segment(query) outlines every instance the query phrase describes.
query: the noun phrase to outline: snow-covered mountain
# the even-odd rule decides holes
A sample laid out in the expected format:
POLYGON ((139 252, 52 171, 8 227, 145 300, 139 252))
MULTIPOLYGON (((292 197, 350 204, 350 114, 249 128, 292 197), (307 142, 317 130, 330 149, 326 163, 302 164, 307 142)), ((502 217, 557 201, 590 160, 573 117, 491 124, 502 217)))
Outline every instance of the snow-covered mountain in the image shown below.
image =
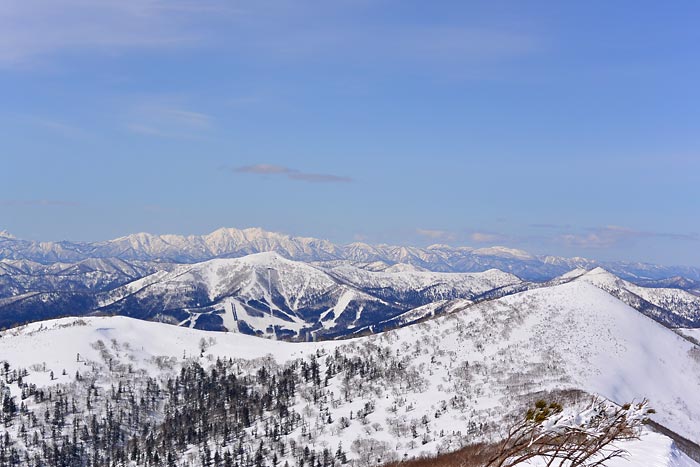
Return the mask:
MULTIPOLYGON (((173 265, 165 264, 163 269, 112 288, 94 286, 72 287, 69 280, 90 277, 101 278, 103 282, 115 271, 123 273, 113 280, 121 284, 135 270, 122 260, 85 260, 85 262, 123 266, 118 269, 104 266, 101 270, 89 269, 83 274, 70 275, 79 266, 56 263, 47 267, 31 263, 30 271, 51 270, 54 274, 7 274, 8 281, 14 280, 13 288, 7 286, 7 297, 0 297, 0 327, 66 315, 117 314, 211 330, 233 330, 251 334, 270 333, 279 338, 309 339, 334 337, 363 332, 375 332, 388 327, 399 326, 420 318, 421 310, 406 314, 410 310, 433 303, 429 315, 444 312, 440 304, 457 298, 480 301, 520 290, 527 285, 515 276, 495 270, 478 273, 439 273, 418 270, 411 265, 393 265, 380 272, 373 272, 344 264, 326 267, 289 260, 272 251, 238 258, 216 259, 194 264, 173 265), (18 285, 25 276, 33 280, 26 279, 23 288, 18 285)), ((4 260, 8 264, 12 263, 16 273, 19 269, 20 260, 4 260)))
MULTIPOLYGON (((382 272, 371 272, 349 266, 338 267, 325 270, 301 262, 289 260, 275 253, 257 253, 240 258, 217 259, 191 265, 181 265, 167 273, 156 273, 99 296, 97 307, 100 313, 120 314, 154 320, 165 320, 186 326, 208 329, 239 331, 247 333, 273 333, 278 337, 289 337, 304 340, 312 338, 345 335, 370 329, 379 330, 376 326, 393 319, 409 310, 435 301, 462 298, 476 301, 484 294, 523 283, 517 277, 500 271, 461 274, 387 270, 382 272)), ((391 321, 394 326, 406 323, 391 321)))
MULTIPOLYGON (((199 404, 210 399, 201 390, 219 394, 225 377, 248 389, 237 398, 253 395, 262 401, 259 412, 250 412, 239 430, 233 420, 228 430, 206 431, 198 416, 187 423, 192 432, 179 446, 155 442, 152 449, 176 449, 175 461, 200 466, 203 447, 245 458, 246 450, 237 451, 239 443, 260 450, 264 463, 297 464, 299 453, 313 452, 322 457, 323 447, 341 451, 359 464, 370 449, 373 464, 456 449, 466 444, 500 439, 509 420, 538 398, 557 400, 572 408, 588 402, 587 393, 598 394, 618 404, 647 398, 654 409, 653 420, 694 443, 700 442, 700 348, 583 279, 532 290, 477 304, 463 300, 463 310, 386 333, 343 341, 297 343, 263 340, 238 333, 212 333, 119 317, 73 318, 33 324, 0 333, 0 358, 8 362, 8 393, 19 400, 23 392, 11 374, 22 375, 21 384, 53 389, 54 399, 26 398, 27 408, 41 415, 37 422, 65 431, 90 432, 90 416, 82 417, 86 399, 98 421, 110 414, 125 424, 111 429, 133 433, 133 423, 151 423, 148 431, 137 425, 135 433, 155 433, 176 414, 194 405, 201 408, 206 424, 218 423, 209 413, 227 405, 199 404), (282 407, 261 390, 272 378, 278 395, 292 379, 295 388, 282 407), (199 382, 210 381, 211 370, 223 381, 210 388, 202 383, 197 392, 177 394, 191 372, 199 382), (76 408, 63 422, 60 402, 71 397, 76 408)), ((650 466, 650 454, 660 466, 698 466, 661 434, 646 433, 631 448, 630 467, 650 466)), ((217 268, 211 268, 213 289, 207 292, 221 293, 227 285, 216 277, 217 268)), ((12 439, 21 440, 19 419, 8 426, 12 439)), ((27 423, 29 439, 38 428, 27 423)), ((52 430, 45 430, 42 438, 50 442, 52 430)), ((93 438, 86 435, 84 443, 87 447, 93 438)))
POLYGON ((669 327, 682 327, 695 328, 700 327, 700 296, 681 289, 669 288, 642 287, 622 279, 599 267, 589 271, 578 269, 572 271, 555 280, 561 282, 571 280, 588 282, 616 297, 644 314, 669 327))
POLYGON ((325 240, 303 237, 294 237, 257 228, 241 229, 223 228, 206 235, 157 235, 141 233, 101 242, 38 242, 18 239, 6 233, 0 235, 0 259, 30 260, 41 263, 64 262, 75 262, 90 258, 117 258, 131 260, 179 263, 194 263, 216 258, 238 257, 261 252, 275 252, 290 259, 304 261, 346 261, 369 264, 382 263, 388 266, 399 263, 408 264, 432 271, 453 272, 478 272, 495 269, 511 273, 530 281, 546 281, 578 267, 590 269, 600 266, 627 280, 644 285, 651 285, 655 281, 667 281, 671 278, 680 278, 661 286, 696 287, 700 281, 700 269, 691 267, 669 267, 643 263, 603 262, 582 258, 567 258, 552 256, 535 256, 523 251, 504 247, 473 248, 433 245, 426 248, 358 243, 337 245, 325 240))
POLYGON ((313 260, 336 259, 343 256, 338 247, 327 241, 312 238, 294 237, 257 228, 241 229, 223 228, 206 235, 197 236, 165 235, 157 235, 146 233, 137 233, 111 240, 90 243, 80 242, 40 242, 21 240, 9 235, 0 236, 0 258, 15 259, 28 259, 45 263, 60 261, 73 262, 88 258, 119 258, 127 260, 161 261, 165 262, 192 263, 219 257, 236 257, 261 252, 275 251, 291 259, 304 260, 313 260))
POLYGON ((117 258, 89 258, 73 263, 63 263, 59 262, 44 264, 24 259, 20 260, 12 260, 4 259, 0 260, 0 298, 10 297, 30 292, 59 292, 92 291, 108 290, 161 270, 169 268, 168 264, 150 262, 132 261, 128 262, 117 258))
POLYGON ((514 275, 494 269, 479 273, 442 273, 423 270, 404 264, 398 264, 381 271, 374 271, 348 266, 339 266, 325 270, 331 275, 338 280, 394 302, 404 302, 421 305, 440 300, 450 300, 458 298, 467 298, 475 300, 485 294, 511 286, 522 284, 521 280, 514 275))

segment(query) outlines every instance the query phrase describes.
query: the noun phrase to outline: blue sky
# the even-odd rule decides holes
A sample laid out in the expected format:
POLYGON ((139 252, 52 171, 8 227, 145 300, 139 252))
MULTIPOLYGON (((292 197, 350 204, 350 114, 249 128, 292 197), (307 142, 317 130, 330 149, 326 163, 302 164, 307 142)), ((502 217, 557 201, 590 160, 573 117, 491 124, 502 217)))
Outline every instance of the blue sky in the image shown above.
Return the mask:
POLYGON ((299 1, 137 0, 4 0, 0 11, 0 226, 19 237, 46 240, 99 240, 144 230, 155 233, 205 233, 221 226, 251 226, 345 242, 357 240, 425 245, 436 242, 477 246, 500 244, 540 253, 700 266, 700 27, 700 4, 694 1, 490 2, 357 1, 309 2, 299 1))

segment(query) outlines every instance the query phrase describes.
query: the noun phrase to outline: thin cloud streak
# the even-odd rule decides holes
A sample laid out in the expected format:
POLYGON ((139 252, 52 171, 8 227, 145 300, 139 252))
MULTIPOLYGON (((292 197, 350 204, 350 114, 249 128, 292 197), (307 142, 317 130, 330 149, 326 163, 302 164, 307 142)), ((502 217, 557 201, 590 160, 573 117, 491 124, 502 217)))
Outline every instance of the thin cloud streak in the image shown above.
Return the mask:
POLYGON ((318 25, 308 19, 324 13, 332 18, 364 11, 361 5, 342 4, 280 3, 274 9, 265 3, 245 1, 232 3, 224 0, 141 1, 133 0, 89 2, 85 0, 7 0, 0 15, 0 66, 13 67, 54 56, 65 51, 142 50, 177 49, 215 47, 223 43, 235 45, 226 51, 239 56, 261 57, 274 61, 334 59, 341 55, 347 60, 374 66, 385 63, 424 64, 441 69, 445 66, 463 68, 468 65, 505 61, 539 52, 544 48, 541 40, 529 31, 486 29, 470 25, 457 27, 379 26, 349 27, 343 23, 318 25))
POLYGON ((133 107, 130 112, 129 122, 125 124, 127 130, 136 134, 169 138, 193 138, 212 128, 214 117, 203 113, 177 107, 163 105, 141 104, 133 107))
POLYGON ((621 226, 611 225, 607 225, 609 226, 589 228, 587 233, 566 233, 562 234, 555 239, 564 244, 571 247, 575 247, 595 249, 602 249, 615 247, 623 243, 640 239, 661 238, 695 242, 700 241, 700 235, 693 233, 677 233, 663 232, 641 231, 621 226))
POLYGON ((193 126, 206 127, 210 126, 212 119, 212 117, 203 113, 179 109, 162 109, 161 112, 165 115, 181 123, 193 126))
POLYGON ((234 172, 241 173, 261 174, 265 175, 270 174, 289 174, 293 170, 286 167, 268 164, 257 164, 255 165, 245 166, 232 169, 234 172))
POLYGON ((81 206, 81 203, 62 200, 40 199, 31 200, 11 199, 0 199, 0 206, 5 207, 77 207, 81 206))
POLYGON ((443 241, 452 243, 461 242, 466 244, 501 245, 517 248, 541 250, 550 250, 554 247, 564 246, 573 250, 610 250, 634 243, 653 240, 669 240, 685 242, 700 242, 700 233, 686 233, 660 232, 639 230, 617 225, 610 225, 584 228, 567 225, 541 223, 539 224, 528 224, 527 227, 539 230, 548 230, 547 234, 529 234, 522 232, 517 234, 489 231, 468 230, 464 232, 455 232, 433 229, 416 229, 416 235, 436 241, 443 241))
POLYGON ((176 2, 157 0, 145 2, 137 0, 102 0, 98 2, 90 2, 83 0, 5 0, 0 18, 0 66, 15 66, 66 50, 152 48, 180 47, 200 43, 206 33, 194 25, 193 18, 204 15, 210 17, 237 12, 221 0, 184 1, 176 2))
POLYGON ((508 235, 502 233, 479 231, 456 232, 436 229, 416 229, 416 234, 422 237, 437 241, 455 242, 488 243, 493 245, 497 244, 518 242, 523 238, 518 238, 508 235))
POLYGON ((417 229, 416 233, 422 237, 426 237, 432 240, 450 241, 454 241, 457 239, 457 235, 453 232, 443 230, 431 229, 417 229))
POLYGON ((331 25, 326 27, 284 28, 285 34, 269 30, 267 35, 251 38, 248 51, 284 60, 302 60, 312 58, 337 56, 339 49, 346 60, 351 57, 354 62, 380 64, 387 60, 408 64, 422 63, 440 67, 447 66, 462 66, 475 63, 483 64, 510 60, 514 58, 538 53, 544 49, 542 41, 532 35, 513 31, 470 27, 447 27, 443 26, 429 27, 392 26, 350 28, 340 25, 331 25))
POLYGON ((354 181, 350 177, 331 174, 315 173, 305 172, 295 169, 283 166, 268 164, 257 164, 253 165, 238 167, 232 169, 233 172, 241 174, 274 175, 283 176, 290 180, 297 181, 302 181, 312 183, 348 183, 354 181))
POLYGON ((472 232, 469 237, 473 242, 480 243, 488 243, 501 242, 508 239, 504 235, 492 233, 482 232, 472 232))

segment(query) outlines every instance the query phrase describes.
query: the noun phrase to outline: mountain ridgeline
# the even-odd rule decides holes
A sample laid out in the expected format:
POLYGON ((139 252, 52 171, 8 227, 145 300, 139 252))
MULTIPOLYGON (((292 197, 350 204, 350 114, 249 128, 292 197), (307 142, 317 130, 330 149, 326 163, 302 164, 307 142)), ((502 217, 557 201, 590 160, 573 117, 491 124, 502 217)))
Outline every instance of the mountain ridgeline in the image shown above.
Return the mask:
POLYGON ((338 246, 323 240, 291 237, 258 229, 222 229, 205 236, 184 236, 138 234, 106 242, 88 243, 20 241, 4 233, 0 238, 0 328, 63 316, 119 315, 207 330, 226 331, 303 341, 361 335, 397 327, 523 291, 574 281, 587 281, 667 327, 700 328, 700 297, 695 290, 697 271, 687 267, 683 271, 649 265, 624 266, 616 263, 606 270, 589 260, 533 256, 521 251, 497 247, 478 250, 437 245, 426 248, 356 245, 338 246), (662 275, 683 272, 685 277, 662 275))
POLYGON ((41 242, 18 239, 6 232, 0 232, 0 260, 24 260, 43 264, 60 263, 75 263, 90 259, 108 259, 117 258, 121 260, 162 263, 195 263, 217 258, 234 258, 262 252, 275 252, 289 259, 307 262, 345 261, 371 268, 385 268, 395 264, 407 264, 433 271, 446 272, 480 272, 492 269, 497 269, 514 274, 526 281, 547 281, 576 268, 592 269, 599 266, 622 278, 643 285, 659 285, 667 287, 700 288, 700 268, 660 266, 646 263, 620 262, 602 262, 579 257, 535 256, 521 250, 503 247, 478 248, 459 247, 437 244, 422 248, 406 246, 372 245, 358 242, 346 245, 338 245, 328 241, 314 238, 296 237, 255 228, 242 229, 222 228, 206 235, 158 235, 140 233, 101 242, 41 242))

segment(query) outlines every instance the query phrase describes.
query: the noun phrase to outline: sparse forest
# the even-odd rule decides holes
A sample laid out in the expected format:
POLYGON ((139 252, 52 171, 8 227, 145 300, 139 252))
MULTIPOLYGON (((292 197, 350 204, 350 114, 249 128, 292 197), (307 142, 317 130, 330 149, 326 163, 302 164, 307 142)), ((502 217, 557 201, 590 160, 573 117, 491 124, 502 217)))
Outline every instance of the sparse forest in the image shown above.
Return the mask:
MULTIPOLYGON (((84 371, 71 376, 72 382, 39 387, 24 380, 32 371, 55 372, 46 368, 14 368, 5 361, 2 379, 2 439, 0 443, 0 467, 29 466, 173 466, 258 467, 267 466, 324 467, 347 463, 350 457, 360 465, 372 465, 397 459, 400 445, 375 440, 371 434, 385 429, 373 415, 376 398, 391 396, 395 401, 389 415, 391 434, 408 438, 412 447, 425 444, 437 437, 450 441, 455 448, 469 439, 461 433, 432 432, 430 419, 426 416, 411 418, 398 412, 411 414, 412 406, 403 406, 402 394, 420 390, 427 382, 409 362, 410 352, 403 356, 390 348, 367 343, 356 347, 354 354, 320 351, 280 366, 271 358, 252 361, 214 358, 205 354, 209 344, 202 339, 200 356, 177 358, 158 357, 153 360, 161 376, 153 376, 116 357, 117 353, 128 350, 128 344, 97 342, 92 345, 100 353, 101 361, 83 361, 84 371), (323 435, 338 437, 352 426, 359 435, 346 444, 329 445, 323 435), (19 396, 11 396, 12 388, 19 396)), ((457 395, 454 400, 444 403, 442 411, 460 407, 460 399, 457 395)))

